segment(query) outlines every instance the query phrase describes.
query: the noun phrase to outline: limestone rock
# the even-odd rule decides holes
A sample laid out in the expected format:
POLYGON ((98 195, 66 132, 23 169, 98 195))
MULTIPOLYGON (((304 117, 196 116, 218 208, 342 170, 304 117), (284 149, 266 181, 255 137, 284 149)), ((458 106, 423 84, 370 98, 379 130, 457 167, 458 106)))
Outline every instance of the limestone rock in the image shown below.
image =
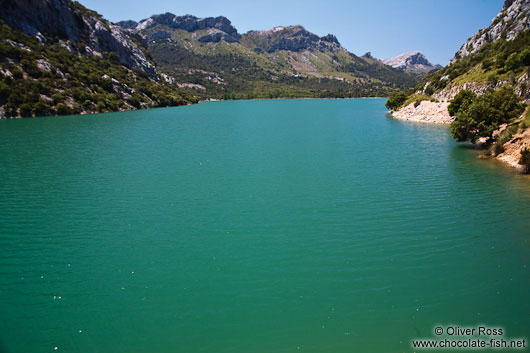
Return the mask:
POLYGON ((492 21, 489 27, 480 30, 465 42, 451 61, 451 63, 476 52, 485 44, 489 42, 494 42, 502 38, 509 40, 513 40, 519 33, 530 28, 530 1, 526 0, 506 0, 503 7, 500 12, 492 21))
POLYGON ((129 67, 142 70, 154 79, 158 79, 154 64, 149 60, 142 49, 133 41, 128 33, 118 25, 114 25, 105 20, 97 13, 69 0, 1 0, 0 5, 0 17, 13 28, 18 29, 29 35, 35 36, 41 42, 46 42, 56 37, 67 47, 72 51, 77 50, 80 55, 93 55, 100 56, 105 52, 113 52, 118 55, 121 63, 129 67), (71 44, 78 43, 82 40, 86 40, 88 45, 82 48, 71 44))
POLYGON ((424 54, 418 51, 413 51, 411 52, 405 53, 392 58, 382 60, 383 63, 390 66, 394 68, 398 68, 408 72, 421 73, 427 73, 441 68, 441 65, 432 65, 427 59, 424 54))

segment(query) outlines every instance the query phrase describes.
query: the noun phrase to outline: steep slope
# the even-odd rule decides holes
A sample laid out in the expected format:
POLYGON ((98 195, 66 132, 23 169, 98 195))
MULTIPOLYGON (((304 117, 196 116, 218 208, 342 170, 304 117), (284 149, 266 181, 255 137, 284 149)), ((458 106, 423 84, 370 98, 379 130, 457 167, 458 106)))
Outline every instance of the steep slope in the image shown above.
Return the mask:
POLYGON ((480 30, 463 44, 450 63, 455 62, 470 55, 478 52, 485 44, 504 39, 509 41, 515 39, 519 33, 530 29, 530 2, 527 0, 505 0, 502 10, 499 13, 492 21, 490 26, 480 30))
POLYGON ((140 38, 135 38, 119 26, 111 24, 96 13, 75 2, 68 0, 1 0, 0 8, 0 117, 37 116, 46 115, 111 111, 135 108, 183 104, 195 101, 193 97, 161 81, 154 64, 140 38))
POLYGON ((441 69, 443 67, 440 65, 432 65, 427 59, 424 54, 418 51, 411 52, 405 53, 392 58, 381 60, 384 64, 413 73, 427 73, 441 69))
POLYGON ((472 90, 479 94, 490 88, 494 88, 507 84, 515 86, 519 95, 525 99, 529 99, 526 87, 528 83, 528 66, 530 62, 530 2, 526 0, 506 0, 500 12, 492 21, 490 26, 480 30, 467 41, 455 55, 450 65, 431 75, 427 75, 418 87, 424 93, 432 95, 438 99, 451 99, 463 88, 472 90))
POLYGON ((320 37, 306 30, 301 26, 276 27, 266 31, 251 31, 241 35, 225 17, 207 18, 200 19, 190 15, 180 16, 167 13, 153 16, 140 22, 126 21, 118 23, 127 31, 137 34, 146 40, 148 47, 168 81, 188 89, 205 98, 303 97, 349 97, 385 95, 392 91, 412 87, 418 82, 417 76, 387 66, 372 58, 359 58, 342 47, 336 37, 330 34, 320 37))

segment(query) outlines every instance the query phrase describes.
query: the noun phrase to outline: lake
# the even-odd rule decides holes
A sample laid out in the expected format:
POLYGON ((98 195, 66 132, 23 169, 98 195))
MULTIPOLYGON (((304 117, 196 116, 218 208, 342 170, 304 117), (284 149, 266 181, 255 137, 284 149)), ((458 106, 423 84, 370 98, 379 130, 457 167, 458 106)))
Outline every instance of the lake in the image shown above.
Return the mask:
POLYGON ((453 142, 448 128, 397 121, 387 116, 383 99, 329 100, 308 99, 207 102, 191 106, 72 117, 53 117, 0 121, 0 352, 124 352, 237 352, 412 352, 411 339, 434 336, 434 326, 475 327, 479 325, 504 328, 505 338, 530 337, 530 177, 518 174, 492 160, 478 158, 478 152, 453 142))

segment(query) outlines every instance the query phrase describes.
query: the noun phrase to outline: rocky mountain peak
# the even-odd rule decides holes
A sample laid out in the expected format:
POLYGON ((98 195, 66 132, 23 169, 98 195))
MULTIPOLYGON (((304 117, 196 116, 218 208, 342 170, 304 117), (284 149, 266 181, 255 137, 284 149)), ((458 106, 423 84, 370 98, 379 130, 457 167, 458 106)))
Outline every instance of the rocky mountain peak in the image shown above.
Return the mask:
POLYGON ((374 58, 371 53, 370 51, 362 55, 362 58, 370 59, 374 59, 374 58))
POLYGON ((429 72, 440 67, 439 65, 435 66, 430 63, 422 52, 418 51, 412 51, 397 56, 392 58, 382 60, 383 63, 392 67, 404 70, 408 72, 423 73, 429 72))
POLYGON ((198 39, 203 42, 216 42, 223 40, 230 42, 237 42, 241 36, 236 29, 226 17, 222 16, 215 17, 199 18, 192 15, 177 16, 169 12, 162 14, 154 15, 149 18, 143 20, 138 23, 134 21, 122 21, 117 23, 123 28, 137 32, 160 26, 164 26, 170 29, 179 30, 184 30, 190 32, 194 32, 200 30, 208 30, 208 34, 198 39))
POLYGON ((322 37, 308 31, 302 25, 296 25, 292 26, 279 26, 268 30, 256 31, 250 31, 244 35, 246 39, 254 43, 257 48, 253 49, 257 52, 267 52, 271 53, 283 50, 298 52, 303 50, 336 51, 342 51, 346 50, 340 44, 337 38, 332 34, 328 34, 322 37))
POLYGON ((505 0, 503 7, 499 13, 492 21, 489 27, 481 29, 464 43, 451 61, 451 63, 476 52, 486 43, 490 42, 494 42, 502 38, 509 40, 513 40, 519 33, 530 28, 530 1, 526 0, 505 0))

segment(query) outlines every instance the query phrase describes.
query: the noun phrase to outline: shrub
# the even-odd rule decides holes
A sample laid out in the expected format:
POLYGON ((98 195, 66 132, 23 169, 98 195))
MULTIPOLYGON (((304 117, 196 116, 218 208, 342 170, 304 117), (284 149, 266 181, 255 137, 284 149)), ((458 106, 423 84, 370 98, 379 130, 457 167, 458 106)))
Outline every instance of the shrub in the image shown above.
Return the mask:
POLYGON ((63 103, 58 103, 55 108, 56 111, 58 115, 72 115, 74 112, 72 108, 63 103))
POLYGON ((55 113, 53 108, 51 107, 46 103, 42 101, 38 101, 34 106, 34 112, 35 116, 47 116, 52 115, 55 113))
POLYGON ((425 89, 424 93, 428 95, 432 95, 435 91, 434 87, 430 84, 425 88, 425 89))
POLYGON ((505 71, 511 71, 515 70, 519 67, 521 63, 519 54, 515 52, 511 54, 510 54, 506 60, 504 65, 505 71))
POLYGON ((520 152, 521 154, 520 161, 519 159, 519 164, 523 165, 524 167, 524 172, 526 173, 530 173, 530 148, 528 147, 524 147, 526 148, 522 148, 520 152))
POLYGON ((51 96, 51 97, 55 105, 56 104, 64 102, 65 98, 65 96, 61 93, 56 93, 51 96))
POLYGON ((495 155, 499 155, 505 151, 504 144, 505 144, 509 141, 510 141, 513 136, 518 130, 519 127, 516 123, 515 125, 511 125, 509 126, 503 131, 497 137, 493 146, 492 151, 495 155))
POLYGON ((525 66, 530 66, 530 49, 526 48, 528 49, 523 50, 520 55, 521 63, 525 66))
POLYGON ((22 79, 23 77, 23 72, 19 69, 17 68, 12 71, 13 78, 19 80, 17 79, 22 79))
POLYGON ((4 99, 8 97, 10 93, 10 88, 8 84, 4 82, 0 82, 0 99, 4 99))
POLYGON ((19 109, 21 117, 31 117, 32 115, 33 109, 33 105, 30 103, 24 103, 20 105, 20 109, 19 109))
POLYGON ((385 105, 388 109, 394 110, 398 108, 406 101, 408 96, 405 92, 400 91, 398 92, 393 92, 390 96, 385 105))
POLYGON ((526 128, 530 127, 530 106, 527 106, 527 108, 524 115, 523 119, 520 124, 520 126, 522 129, 526 129, 526 128))

